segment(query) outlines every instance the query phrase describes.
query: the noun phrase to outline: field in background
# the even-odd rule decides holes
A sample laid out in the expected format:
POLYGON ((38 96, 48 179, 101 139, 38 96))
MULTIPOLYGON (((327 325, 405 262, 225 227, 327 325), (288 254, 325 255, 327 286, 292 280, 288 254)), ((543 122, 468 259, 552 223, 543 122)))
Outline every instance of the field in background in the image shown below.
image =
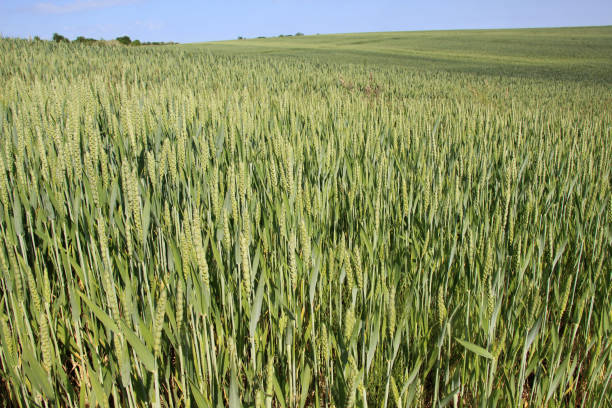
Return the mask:
POLYGON ((528 29, 395 32, 300 36, 187 44, 182 46, 191 50, 207 50, 215 54, 263 56, 297 56, 337 63, 341 62, 359 64, 366 66, 395 65, 422 71, 442 71, 481 74, 496 76, 523 76, 556 80, 593 81, 612 84, 612 71, 609 66, 612 58, 612 26, 598 27, 528 29))
POLYGON ((612 175, 611 27, 581 29, 403 33, 308 37, 146 48, 0 40, 0 406, 275 407, 610 406, 612 373, 612 175))

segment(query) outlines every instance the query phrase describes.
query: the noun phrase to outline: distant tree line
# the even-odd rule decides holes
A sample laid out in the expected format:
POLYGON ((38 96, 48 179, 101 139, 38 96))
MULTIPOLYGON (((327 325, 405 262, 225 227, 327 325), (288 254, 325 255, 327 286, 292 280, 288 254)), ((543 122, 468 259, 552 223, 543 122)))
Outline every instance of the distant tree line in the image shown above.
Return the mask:
MULTIPOLYGON (((303 36, 305 35, 301 32, 297 32, 297 33, 293 35, 291 34, 280 34, 278 37, 280 38, 298 36, 303 36)), ((238 36, 237 39, 240 40, 244 40, 248 38, 242 36, 238 36)), ((263 39, 268 38, 265 36, 258 36, 257 39, 263 39)))
POLYGON ((303 36, 304 34, 300 32, 298 32, 294 35, 288 34, 280 34, 279 37, 281 37, 282 39, 282 37, 303 36))
MULTIPOLYGON (((121 44, 126 45, 140 46, 141 45, 160 45, 177 44, 174 42, 142 42, 137 39, 132 41, 129 36, 124 36, 116 37, 115 41, 121 44)), ((108 41, 102 39, 98 40, 91 38, 87 38, 82 36, 78 36, 72 43, 88 44, 105 43, 108 41)), ((62 43, 60 42, 70 43, 71 41, 66 37, 58 33, 54 33, 52 39, 55 42, 62 43)), ((40 40, 40 37, 35 37, 34 40, 40 40)))

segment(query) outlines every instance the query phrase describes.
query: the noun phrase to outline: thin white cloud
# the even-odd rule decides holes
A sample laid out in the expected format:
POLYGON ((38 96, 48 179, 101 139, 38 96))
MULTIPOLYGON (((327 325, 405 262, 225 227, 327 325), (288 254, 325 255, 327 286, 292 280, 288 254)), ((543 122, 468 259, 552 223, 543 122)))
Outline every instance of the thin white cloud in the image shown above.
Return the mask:
POLYGON ((31 7, 33 11, 44 14, 65 14, 89 10, 132 4, 137 2, 139 0, 76 0, 65 3, 58 4, 55 2, 38 2, 31 7))
POLYGON ((157 31, 161 30, 164 26, 164 23, 161 22, 156 20, 139 20, 135 21, 135 26, 141 27, 149 31, 157 31))

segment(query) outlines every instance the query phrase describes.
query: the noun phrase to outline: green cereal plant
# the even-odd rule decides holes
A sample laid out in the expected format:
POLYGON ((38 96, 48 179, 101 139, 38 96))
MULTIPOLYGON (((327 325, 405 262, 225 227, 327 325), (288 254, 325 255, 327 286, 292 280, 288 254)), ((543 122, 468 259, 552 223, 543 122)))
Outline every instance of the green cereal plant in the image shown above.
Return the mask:
MULTIPOLYGON (((605 68, 560 67, 557 59, 541 60, 558 71, 518 65, 480 55, 481 68, 454 64, 455 55, 436 55, 440 67, 410 65, 410 61, 350 63, 345 56, 286 55, 256 55, 247 50, 207 52, 197 46, 122 47, 34 42, 4 38, 0 40, 0 398, 5 406, 160 406, 169 407, 250 406, 275 407, 610 406, 612 375, 612 228, 611 171, 612 119, 606 53, 600 59, 605 68)), ((353 44, 357 52, 368 44, 353 44)))

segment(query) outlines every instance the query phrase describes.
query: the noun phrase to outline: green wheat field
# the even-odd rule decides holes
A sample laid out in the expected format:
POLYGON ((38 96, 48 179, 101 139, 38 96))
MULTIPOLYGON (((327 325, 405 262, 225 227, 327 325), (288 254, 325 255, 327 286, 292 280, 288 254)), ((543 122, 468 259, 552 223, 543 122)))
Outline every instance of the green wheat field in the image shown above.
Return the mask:
POLYGON ((612 27, 562 29, 413 32, 305 36, 152 47, 101 46, 0 38, 0 406, 11 407, 444 407, 611 407, 612 399, 612 27))

